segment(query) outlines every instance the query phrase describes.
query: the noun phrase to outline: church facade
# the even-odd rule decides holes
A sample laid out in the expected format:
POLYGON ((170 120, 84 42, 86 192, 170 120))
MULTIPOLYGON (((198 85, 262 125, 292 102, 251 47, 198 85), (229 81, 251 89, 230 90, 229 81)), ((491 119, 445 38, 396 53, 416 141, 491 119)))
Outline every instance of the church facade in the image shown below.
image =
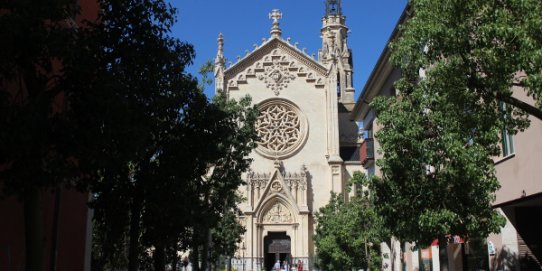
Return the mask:
POLYGON ((341 11, 341 3, 337 0, 327 0, 325 6, 326 10, 321 29, 322 43, 317 59, 307 54, 282 36, 279 21, 282 17, 281 11, 274 10, 269 14, 272 24, 269 38, 231 66, 226 67, 223 49, 224 37, 220 34, 218 40, 218 51, 215 61, 215 92, 224 91, 229 99, 237 99, 249 95, 260 112, 256 126, 259 137, 258 147, 251 155, 253 162, 250 169, 244 176, 245 185, 240 191, 245 200, 239 207, 243 214, 238 218, 246 230, 233 263, 236 270, 270 270, 276 261, 294 263, 303 262, 303 270, 312 270, 317 249, 313 241, 315 226, 314 213, 329 201, 330 192, 340 193, 345 191, 346 183, 354 171, 362 169, 359 159, 359 150, 357 138, 358 128, 349 118, 354 105, 354 89, 352 83, 352 53, 347 44, 348 29, 341 11))

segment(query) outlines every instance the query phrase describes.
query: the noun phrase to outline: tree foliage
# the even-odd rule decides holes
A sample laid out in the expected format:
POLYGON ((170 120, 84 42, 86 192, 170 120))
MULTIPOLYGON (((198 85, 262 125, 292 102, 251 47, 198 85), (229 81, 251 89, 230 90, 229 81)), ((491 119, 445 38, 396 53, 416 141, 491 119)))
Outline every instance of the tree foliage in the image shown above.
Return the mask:
MULTIPOLYGON (((226 257, 227 260, 231 260, 238 248, 238 244, 242 241, 242 236, 246 230, 239 222, 238 219, 240 212, 236 209, 227 211, 223 214, 218 223, 212 230, 212 248, 210 261, 214 263, 219 262, 222 256, 226 257)), ((218 269, 222 266, 216 266, 215 269, 218 269)))
POLYGON ((164 270, 167 261, 175 264, 178 250, 201 247, 208 239, 200 238, 225 220, 234 209, 237 198, 234 193, 242 182, 240 175, 249 165, 248 155, 255 145, 256 134, 253 128, 257 113, 248 97, 236 102, 221 96, 211 102, 206 97, 196 79, 185 72, 185 67, 193 62, 194 52, 192 46, 171 36, 170 29, 176 21, 176 10, 164 0, 99 0, 100 11, 96 22, 85 22, 77 28, 69 23, 79 8, 71 1, 58 0, 45 3, 29 1, 2 2, 0 8, 1 51, 0 72, 0 175, 2 195, 15 195, 25 201, 27 232, 27 270, 43 268, 43 241, 39 198, 40 192, 64 186, 75 186, 94 194, 90 205, 94 210, 93 267, 97 270, 121 268, 164 270))
POLYGON ((378 163, 382 171, 382 181, 376 184, 377 202, 394 234, 405 241, 414 241, 424 245, 447 234, 456 234, 467 238, 484 237, 493 232, 498 232, 504 221, 491 207, 500 184, 496 178, 493 157, 500 155, 500 135, 503 130, 513 133, 529 127, 529 115, 542 119, 540 95, 542 90, 542 2, 535 0, 520 1, 516 0, 491 1, 487 0, 463 1, 441 1, 413 0, 409 2, 412 16, 401 28, 401 36, 392 45, 392 62, 402 70, 401 79, 395 84, 399 97, 379 98, 373 104, 382 128, 376 135, 384 157, 378 163))
POLYGON ((192 46, 171 36, 170 29, 174 23, 176 11, 170 4, 159 0, 136 0, 126 1, 104 0, 100 2, 102 12, 97 23, 90 23, 80 31, 80 38, 75 47, 79 49, 69 61, 64 70, 67 79, 64 85, 73 115, 70 120, 76 128, 74 136, 78 143, 77 153, 80 175, 78 183, 89 188, 95 196, 91 204, 95 211, 96 239, 95 268, 115 268, 164 270, 167 263, 176 263, 177 250, 195 249, 207 242, 206 231, 216 225, 233 200, 232 196, 242 182, 240 176, 250 163, 247 155, 253 149, 256 136, 253 126, 257 115, 248 98, 236 101, 218 97, 211 103, 203 93, 196 79, 186 73, 184 68, 191 63, 194 56, 192 46))
POLYGON ((369 181, 367 177, 359 172, 355 172, 350 182, 350 187, 357 187, 355 194, 346 201, 344 195, 332 193, 330 202, 326 206, 322 207, 316 215, 317 225, 315 239, 315 243, 319 260, 318 265, 324 270, 357 270, 363 268, 378 269, 381 264, 379 245, 386 236, 386 231, 382 219, 374 207, 369 191, 363 189, 369 187, 369 181))

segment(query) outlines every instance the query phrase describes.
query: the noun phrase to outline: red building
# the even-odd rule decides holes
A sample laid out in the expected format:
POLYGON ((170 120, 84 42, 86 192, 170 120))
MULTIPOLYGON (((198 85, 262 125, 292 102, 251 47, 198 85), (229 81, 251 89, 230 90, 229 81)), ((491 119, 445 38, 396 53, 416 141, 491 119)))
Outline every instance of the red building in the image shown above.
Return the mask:
MULTIPOLYGON (((90 270, 91 234, 91 213, 87 206, 89 194, 77 192, 72 190, 59 190, 58 193, 50 192, 42 192, 40 201, 43 223, 44 256, 43 269, 48 270, 70 271, 75 270, 90 270)), ((22 203, 15 196, 5 197, 2 193, 2 183, 0 179, 0 270, 17 271, 25 269, 25 223, 22 203)), ((98 13, 98 3, 94 0, 78 0, 81 9, 74 21, 76 25, 81 25, 82 20, 95 20, 98 13)), ((22 94, 22 98, 11 100, 15 102, 25 102, 26 95, 22 94)), ((0 171, 5 170, 7 165, 0 165, 0 171)), ((63 101, 58 94, 59 98, 55 99, 55 103, 63 101)), ((8 86, 6 91, 11 92, 8 86)))

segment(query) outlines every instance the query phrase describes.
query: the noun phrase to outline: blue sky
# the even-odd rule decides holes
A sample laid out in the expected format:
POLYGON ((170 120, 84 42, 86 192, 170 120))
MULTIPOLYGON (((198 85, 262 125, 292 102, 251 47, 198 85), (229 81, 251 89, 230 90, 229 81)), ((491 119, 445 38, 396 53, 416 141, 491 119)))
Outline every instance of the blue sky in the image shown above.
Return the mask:
MULTIPOLYGON (((196 58, 193 65, 187 69, 189 73, 196 74, 200 66, 209 59, 214 60, 217 48, 216 40, 219 33, 223 33, 225 43, 224 47, 226 59, 235 63, 237 56, 245 56, 245 50, 252 51, 254 43, 261 44, 263 38, 270 38, 271 21, 267 16, 272 9, 279 9, 284 16, 280 22, 283 38, 291 37, 291 41, 299 43, 298 47, 307 49, 308 54, 316 53, 321 46, 320 30, 322 18, 324 14, 324 0, 178 0, 172 2, 178 9, 178 22, 173 28, 173 35, 178 38, 194 45, 196 52, 196 58)), ((343 13, 346 17, 346 23, 350 30, 348 42, 349 46, 353 51, 354 71, 354 85, 357 97, 360 93, 398 20, 408 0, 342 0, 343 13)), ((213 85, 206 88, 208 96, 214 93, 213 85)))

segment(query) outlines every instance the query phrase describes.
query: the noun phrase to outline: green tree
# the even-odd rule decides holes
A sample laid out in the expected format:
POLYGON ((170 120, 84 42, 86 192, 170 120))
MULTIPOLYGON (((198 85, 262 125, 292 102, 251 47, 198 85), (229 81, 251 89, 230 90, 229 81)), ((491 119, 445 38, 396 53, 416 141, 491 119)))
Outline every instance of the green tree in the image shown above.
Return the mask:
POLYGON ((77 33, 76 29, 67 24, 78 12, 78 7, 73 1, 61 0, 42 2, 24 1, 0 1, 0 163, 0 198, 15 196, 23 203, 24 209, 25 256, 26 270, 45 270, 44 254, 45 242, 41 197, 44 192, 55 190, 63 186, 69 186, 75 165, 71 147, 72 142, 66 131, 69 127, 62 89, 58 87, 62 79, 59 72, 63 60, 72 53, 72 45, 77 33))
MULTIPOLYGON (((209 243, 212 229, 216 227, 221 219, 225 214, 234 210, 239 198, 236 194, 238 188, 243 182, 240 174, 247 170, 252 160, 248 156, 256 146, 257 135, 254 126, 258 113, 255 107, 251 105, 251 99, 247 96, 238 101, 227 99, 225 95, 221 94, 213 98, 213 105, 220 109, 224 117, 224 126, 219 134, 203 142, 202 148, 212 148, 204 153, 212 155, 212 159, 207 160, 209 169, 202 180, 204 181, 194 188, 193 195, 199 195, 199 199, 190 213, 197 222, 194 229, 194 238, 192 247, 196 252, 201 250, 201 254, 196 253, 194 261, 198 263, 198 257, 201 256, 202 268, 203 271, 208 263, 208 256, 213 253, 209 250, 209 243)), ((206 123, 217 123, 212 121, 206 123)))
POLYGON ((315 242, 317 248, 318 264, 323 270, 357 270, 362 268, 371 270, 380 268, 381 262, 379 246, 386 236, 386 232, 382 218, 376 211, 369 190, 363 190, 370 187, 369 179, 361 172, 355 172, 350 182, 350 188, 356 187, 355 194, 346 201, 344 195, 332 193, 330 202, 326 206, 322 207, 316 215, 317 224, 315 242))
POLYGON ((116 268, 165 270, 166 263, 177 264, 176 250, 208 248, 206 236, 226 209, 225 204, 242 182, 240 176, 251 162, 247 157, 255 145, 256 134, 254 128, 256 113, 248 98, 239 101, 227 100, 221 96, 210 102, 195 79, 184 72, 185 66, 191 63, 194 53, 192 47, 170 36, 170 28, 175 21, 175 10, 164 1, 154 0, 111 1, 104 0, 100 2, 102 10, 98 24, 89 23, 87 28, 81 29, 81 38, 75 47, 80 49, 70 63, 84 62, 87 66, 67 65, 65 69, 68 80, 65 85, 73 114, 71 121, 77 126, 75 137, 79 143, 78 150, 79 163, 82 173, 79 183, 89 186, 95 197, 91 204, 94 209, 97 241, 95 258, 97 268, 116 268))
MULTIPOLYGON (((252 106, 250 97, 244 97, 237 101, 230 99, 221 91, 213 98, 212 105, 221 112, 225 121, 221 134, 203 141, 202 149, 206 148, 214 148, 204 153, 213 155, 208 161, 208 170, 203 179, 205 181, 192 189, 192 194, 198 198, 193 201, 193 207, 190 211, 190 215, 196 222, 192 231, 191 247, 192 251, 191 258, 194 263, 202 262, 201 270, 205 270, 222 255, 230 257, 233 253, 244 228, 239 225, 237 220, 232 220, 238 211, 237 204, 242 200, 237 193, 237 189, 243 182, 240 174, 247 170, 252 160, 248 156, 256 146, 257 135, 254 127, 258 112, 255 106, 252 106)), ((214 70, 213 64, 208 60, 199 70, 202 80, 199 86, 201 91, 213 81, 209 76, 214 70)), ((194 269, 199 270, 199 265, 193 265, 194 269)), ((204 123, 220 123, 213 120, 204 123)))
POLYGON ((183 71, 195 55, 191 46, 170 36, 170 29, 175 21, 175 9, 164 1, 152 0, 114 1, 105 0, 99 2, 101 10, 98 23, 89 22, 79 30, 79 38, 74 46, 77 50, 65 62, 64 72, 66 79, 63 85, 72 114, 70 120, 74 127, 73 136, 77 141, 77 156, 81 177, 78 183, 92 191, 95 196, 90 206, 94 208, 97 233, 100 249, 95 260, 107 268, 126 267, 130 270, 138 270, 139 264, 147 255, 144 250, 154 246, 153 260, 157 271, 160 267, 166 239, 171 238, 187 227, 186 223, 176 215, 184 213, 184 199, 182 190, 187 183, 197 180, 206 170, 208 160, 190 159, 190 155, 197 152, 191 145, 202 146, 195 141, 206 131, 204 127, 196 126, 203 123, 199 109, 208 107, 208 101, 198 88, 197 81, 183 71))
MULTIPOLYGON (((230 209, 223 214, 218 223, 211 231, 212 237, 212 245, 211 262, 218 263, 221 261, 223 256, 228 260, 228 270, 231 270, 231 260, 233 257, 238 245, 241 241, 246 229, 239 223, 238 218, 240 213, 235 206, 234 209, 230 209)), ((215 270, 219 270, 220 266, 215 266, 215 270)))
POLYGON ((492 207, 499 184, 496 178, 493 157, 500 155, 500 135, 503 130, 514 133, 529 126, 529 115, 542 120, 540 94, 542 94, 542 2, 537 0, 469 1, 443 1, 409 0, 412 17, 401 27, 401 37, 391 45, 393 63, 402 70, 401 78, 395 85, 399 97, 379 98, 373 104, 382 128, 376 135, 384 158, 377 162, 382 171, 382 180, 376 184, 376 201, 394 234, 402 240, 427 245, 437 237, 443 245, 445 234, 456 234, 466 238, 486 237, 493 232, 498 232, 504 221, 492 207), (533 99, 534 104, 520 100, 521 95, 533 99))

